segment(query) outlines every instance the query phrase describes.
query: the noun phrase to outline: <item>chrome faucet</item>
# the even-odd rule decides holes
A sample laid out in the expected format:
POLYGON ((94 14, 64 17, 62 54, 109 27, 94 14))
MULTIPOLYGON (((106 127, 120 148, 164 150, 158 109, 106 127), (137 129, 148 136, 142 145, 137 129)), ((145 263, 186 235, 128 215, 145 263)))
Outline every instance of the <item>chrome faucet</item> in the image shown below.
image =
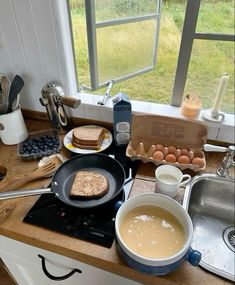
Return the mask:
POLYGON ((235 152, 235 146, 229 146, 226 151, 226 155, 223 160, 221 165, 220 166, 217 170, 217 174, 222 177, 231 176, 229 169, 231 166, 235 166, 234 156, 235 152))

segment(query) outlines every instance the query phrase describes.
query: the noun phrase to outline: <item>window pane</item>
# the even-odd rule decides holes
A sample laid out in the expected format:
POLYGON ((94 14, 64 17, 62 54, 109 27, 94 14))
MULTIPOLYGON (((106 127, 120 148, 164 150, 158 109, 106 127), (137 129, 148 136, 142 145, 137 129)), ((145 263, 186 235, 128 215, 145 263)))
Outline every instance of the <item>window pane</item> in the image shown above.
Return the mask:
POLYGON ((75 58, 77 75, 78 77, 79 86, 81 89, 83 85, 86 86, 90 85, 89 61, 88 55, 87 34, 86 25, 84 0, 69 0, 71 20, 71 26, 73 35, 74 53, 75 58))
POLYGON ((221 111, 230 113, 234 113, 234 108, 235 104, 234 99, 234 43, 232 42, 211 41, 201 40, 195 40, 193 47, 189 69, 185 93, 189 93, 191 92, 200 95, 202 99, 204 109, 211 109, 213 105, 217 90, 222 74, 226 72, 229 74, 229 78, 227 86, 224 94, 223 99, 221 106, 221 111))
POLYGON ((197 26, 197 32, 201 32, 206 33, 206 32, 213 33, 234 34, 234 0, 202 0, 201 3, 198 19, 197 26))
MULTIPOLYGON (((186 4, 186 0, 180 1, 163 1, 161 16, 161 20, 158 50, 157 64, 156 68, 152 71, 119 83, 115 83, 112 90, 111 95, 113 95, 121 91, 127 94, 131 99, 169 104, 172 92, 180 43, 186 4)), ((71 17, 77 71, 80 88, 85 85, 89 85, 90 80, 89 75, 88 57, 86 35, 86 29, 84 7, 84 0, 69 0, 71 17)), ((105 94, 105 87, 93 93, 100 94, 105 94)), ((135 47, 139 49, 139 54, 142 54, 140 45, 135 47)), ((128 61, 124 64, 128 67, 128 61)), ((106 40, 109 45, 108 38, 106 40)), ((111 0, 107 1, 110 2, 114 2, 111 0)))
MULTIPOLYGON (((186 5, 186 0, 180 1, 163 1, 161 12, 161 20, 158 50, 157 63, 156 68, 152 71, 119 83, 114 84, 111 94, 115 94, 120 91, 126 93, 131 99, 149 102, 156 102, 164 104, 169 104, 171 99, 172 90, 174 81, 178 56, 179 50, 184 17, 186 5)), ((105 88, 98 91, 101 95, 105 93, 105 88)))
POLYGON ((96 22, 111 20, 119 18, 124 18, 136 16, 140 16, 148 14, 156 13, 157 7, 156 0, 111 0, 113 1, 107 0, 96 0, 95 2, 96 16, 96 22))
POLYGON ((155 21, 143 21, 145 22, 140 22, 97 29, 97 46, 98 60, 99 82, 104 83, 112 79, 120 78, 136 71, 137 70, 141 70, 153 65, 154 40, 155 32, 155 21))

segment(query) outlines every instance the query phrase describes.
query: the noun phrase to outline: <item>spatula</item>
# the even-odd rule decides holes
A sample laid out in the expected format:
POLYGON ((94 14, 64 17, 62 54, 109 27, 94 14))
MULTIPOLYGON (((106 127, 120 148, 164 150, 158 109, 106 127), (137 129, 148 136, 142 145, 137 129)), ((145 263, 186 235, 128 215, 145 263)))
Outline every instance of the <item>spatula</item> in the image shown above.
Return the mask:
POLYGON ((9 113, 16 109, 19 106, 15 106, 18 105, 14 102, 17 102, 17 97, 19 93, 23 87, 24 86, 24 82, 22 78, 18 75, 16 75, 13 80, 11 84, 10 89, 8 101, 8 106, 7 113, 9 113))
POLYGON ((18 188, 25 184, 26 183, 43 177, 47 177, 52 175, 61 163, 57 158, 53 158, 47 162, 42 166, 38 168, 31 173, 27 175, 26 175, 22 178, 13 179, 5 181, 3 180, 0 184, 0 191, 4 190, 5 191, 13 190, 18 188))

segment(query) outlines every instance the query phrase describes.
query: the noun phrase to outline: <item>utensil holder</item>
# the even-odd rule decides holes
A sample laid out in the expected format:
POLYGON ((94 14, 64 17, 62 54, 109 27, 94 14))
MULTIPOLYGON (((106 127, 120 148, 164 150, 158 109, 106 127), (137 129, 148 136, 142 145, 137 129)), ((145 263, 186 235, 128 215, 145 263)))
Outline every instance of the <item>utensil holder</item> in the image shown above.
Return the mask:
POLYGON ((26 139, 28 137, 28 133, 23 116, 21 110, 20 105, 17 109, 12 112, 6 114, 0 115, 0 137, 3 143, 7 145, 12 145, 17 144, 22 141, 26 139))

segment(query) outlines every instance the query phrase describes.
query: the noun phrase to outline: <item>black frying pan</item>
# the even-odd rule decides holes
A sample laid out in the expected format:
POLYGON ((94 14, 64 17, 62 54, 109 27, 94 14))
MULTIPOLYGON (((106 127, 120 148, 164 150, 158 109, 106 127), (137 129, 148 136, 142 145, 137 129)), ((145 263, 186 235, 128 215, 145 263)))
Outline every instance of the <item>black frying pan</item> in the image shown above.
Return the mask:
POLYGON ((121 164, 115 159, 103 154, 83 154, 85 155, 76 156, 68 160, 61 165, 57 170, 54 175, 52 179, 51 188, 31 190, 17 191, 5 192, 0 193, 0 200, 43 194, 50 193, 54 193, 56 197, 64 203, 71 206, 79 208, 89 208, 99 206, 108 202, 115 198, 120 192, 123 188, 124 183, 125 179, 125 172, 121 164), (94 171, 99 173, 103 175, 108 179, 109 185, 109 189, 108 193, 101 197, 96 199, 70 199, 70 193, 73 181, 74 181, 75 175, 80 170, 94 171))

